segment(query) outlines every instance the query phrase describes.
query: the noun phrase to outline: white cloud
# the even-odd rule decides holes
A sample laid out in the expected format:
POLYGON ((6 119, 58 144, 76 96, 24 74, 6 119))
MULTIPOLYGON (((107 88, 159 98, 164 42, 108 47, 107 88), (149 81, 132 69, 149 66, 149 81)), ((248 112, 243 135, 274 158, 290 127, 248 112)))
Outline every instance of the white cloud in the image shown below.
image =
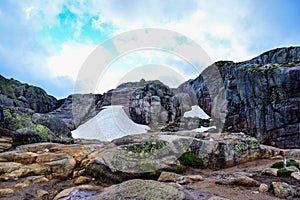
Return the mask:
POLYGON ((104 31, 103 24, 107 22, 105 18, 103 16, 99 16, 98 19, 94 19, 93 17, 92 22, 92 27, 95 29, 97 29, 101 31, 104 31))
POLYGON ((70 42, 62 44, 62 49, 60 53, 56 55, 52 56, 47 59, 48 66, 51 71, 52 75, 52 76, 57 77, 62 76, 66 76, 70 78, 74 81, 77 79, 78 73, 82 66, 84 62, 96 47, 95 45, 83 44, 81 44, 73 42, 70 42))

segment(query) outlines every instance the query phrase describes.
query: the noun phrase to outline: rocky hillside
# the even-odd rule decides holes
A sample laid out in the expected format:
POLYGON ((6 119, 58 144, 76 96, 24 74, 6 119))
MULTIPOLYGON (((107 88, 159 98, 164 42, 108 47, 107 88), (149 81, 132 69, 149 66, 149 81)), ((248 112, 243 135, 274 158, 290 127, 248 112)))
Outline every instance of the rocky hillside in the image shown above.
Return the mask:
POLYGON ((5 118, 4 122, 1 122, 0 127, 1 136, 6 136, 9 145, 4 145, 4 148, 0 147, 0 151, 8 149, 13 145, 17 145, 31 143, 51 141, 51 142, 70 143, 74 140, 71 136, 72 125, 70 127, 71 122, 57 118, 56 116, 47 114, 59 106, 59 101, 54 97, 49 95, 41 88, 22 83, 13 79, 7 79, 0 75, 0 103, 4 108, 4 114, 5 118))
POLYGON ((18 107, 29 108, 38 113, 46 113, 51 111, 55 109, 58 105, 57 99, 49 95, 41 88, 25 84, 13 79, 7 79, 0 75, 0 103, 7 107, 18 107))
POLYGON ((209 67, 198 77, 183 84, 179 88, 181 91, 188 92, 196 97, 200 106, 207 112, 224 124, 223 130, 236 132, 243 131, 257 138, 261 143, 275 146, 283 148, 300 148, 300 117, 299 113, 300 109, 300 47, 291 47, 271 50, 263 54, 248 61, 237 63, 229 61, 220 61, 209 67))

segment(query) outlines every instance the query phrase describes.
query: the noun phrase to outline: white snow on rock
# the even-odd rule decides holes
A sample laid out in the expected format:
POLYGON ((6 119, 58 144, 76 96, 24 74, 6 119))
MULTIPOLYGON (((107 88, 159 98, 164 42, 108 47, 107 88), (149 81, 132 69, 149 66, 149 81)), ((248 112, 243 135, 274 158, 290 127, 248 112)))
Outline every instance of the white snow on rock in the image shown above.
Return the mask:
POLYGON ((128 135, 138 134, 142 133, 146 133, 146 131, 151 129, 147 126, 138 124, 132 121, 126 114, 122 107, 124 106, 113 105, 115 106, 105 106, 103 110, 94 117, 85 123, 79 126, 76 130, 72 131, 73 138, 96 139, 103 141, 108 141, 128 135))
POLYGON ((196 132, 201 132, 201 133, 213 128, 216 129, 216 126, 212 126, 208 127, 202 127, 192 130, 196 132))
POLYGON ((185 112, 184 115, 185 118, 190 117, 197 117, 201 119, 210 119, 210 116, 205 113, 198 105, 195 105, 191 107, 192 109, 192 110, 185 112))

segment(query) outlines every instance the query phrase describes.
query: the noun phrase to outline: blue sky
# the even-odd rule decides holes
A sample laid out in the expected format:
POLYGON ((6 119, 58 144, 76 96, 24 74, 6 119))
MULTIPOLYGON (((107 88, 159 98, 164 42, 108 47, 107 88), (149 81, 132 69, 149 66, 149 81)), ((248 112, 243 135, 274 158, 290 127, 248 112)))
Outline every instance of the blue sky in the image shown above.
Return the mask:
MULTIPOLYGON (((226 60, 240 61, 249 59, 269 49, 286 46, 296 46, 300 44, 300 13, 297 9, 300 5, 300 0, 247 0, 243 1, 233 0, 213 0, 209 1, 201 0, 194 1, 190 0, 165 1, 153 0, 146 1, 132 0, 92 0, 88 1, 80 0, 43 0, 0 0, 0 74, 8 78, 12 77, 21 81, 44 88, 47 92, 59 98, 65 97, 74 92, 74 84, 77 80, 78 74, 84 62, 97 46, 110 39, 125 32, 143 28, 155 28, 175 31, 196 42, 207 54, 211 61, 226 60)), ((160 66, 165 69, 172 68, 174 77, 180 81, 198 76, 197 71, 193 71, 185 61, 173 55, 159 51, 140 50, 124 55, 110 64, 109 68, 99 81, 99 87, 96 92, 102 92, 114 87, 123 80, 130 81, 130 73, 133 80, 141 78, 133 70, 142 71, 140 67, 146 66, 157 65, 152 68, 156 69, 160 66)), ((170 76, 166 77, 167 71, 161 70, 161 76, 169 80, 170 76)), ((176 41, 184 46, 186 40, 176 41)), ((152 73, 148 78, 155 78, 152 73)), ((144 70, 143 76, 147 76, 144 70)), ((135 40, 139 40, 138 36, 135 40)))

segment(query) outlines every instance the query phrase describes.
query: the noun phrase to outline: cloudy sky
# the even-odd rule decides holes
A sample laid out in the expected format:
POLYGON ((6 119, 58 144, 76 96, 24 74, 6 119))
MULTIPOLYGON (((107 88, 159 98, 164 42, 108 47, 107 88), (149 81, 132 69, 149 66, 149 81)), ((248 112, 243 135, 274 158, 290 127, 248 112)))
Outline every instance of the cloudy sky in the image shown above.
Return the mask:
MULTIPOLYGON (((190 78, 197 77, 199 69, 195 70, 183 54, 187 52, 192 41, 196 43, 205 53, 207 63, 222 60, 244 61, 251 58, 267 50, 285 46, 296 46, 300 44, 300 0, 247 0, 241 1, 235 0, 194 0, 167 0, 163 1, 155 0, 142 1, 138 0, 86 0, 0 0, 0 74, 8 78, 12 77, 21 81, 44 88, 49 93, 59 98, 65 97, 74 92, 74 88, 82 69, 92 52, 102 53, 98 58, 100 63, 107 65, 91 75, 98 77, 95 91, 82 87, 80 92, 102 92, 124 81, 159 78, 172 86, 190 78), (132 36, 131 40, 125 40, 121 37, 126 33, 149 28, 164 30, 167 36, 177 32, 181 37, 175 40, 160 38, 168 50, 160 49, 158 40, 152 44, 156 49, 142 48, 130 49, 120 52, 120 41, 127 44, 134 44, 129 48, 140 47, 148 40, 152 41, 151 35, 142 37, 138 34, 132 36), (112 48, 116 53, 110 54, 112 48), (102 49, 110 49, 108 53, 102 49), (180 51, 171 52, 175 49, 180 51)), ((91 74, 94 69, 87 68, 91 74)), ((151 42, 145 46, 151 46, 151 42)), ((193 53, 197 55, 198 51, 193 53)))

